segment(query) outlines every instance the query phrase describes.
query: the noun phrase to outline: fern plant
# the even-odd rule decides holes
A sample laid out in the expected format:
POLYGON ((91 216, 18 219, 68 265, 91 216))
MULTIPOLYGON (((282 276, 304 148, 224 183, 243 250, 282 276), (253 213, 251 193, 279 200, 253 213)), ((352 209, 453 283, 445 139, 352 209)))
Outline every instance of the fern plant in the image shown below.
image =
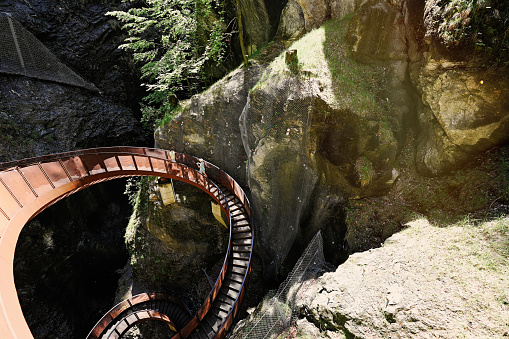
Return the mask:
POLYGON ((125 0, 131 2, 132 7, 125 11, 115 11, 106 13, 116 18, 122 23, 122 28, 127 32, 128 37, 120 47, 132 54, 135 62, 140 68, 142 81, 148 92, 142 105, 143 120, 147 124, 153 124, 174 108, 176 101, 172 98, 193 95, 205 86, 205 67, 214 64, 219 65, 223 59, 225 52, 225 35, 226 26, 222 17, 223 11, 219 0, 146 0, 142 2, 130 0, 125 0))

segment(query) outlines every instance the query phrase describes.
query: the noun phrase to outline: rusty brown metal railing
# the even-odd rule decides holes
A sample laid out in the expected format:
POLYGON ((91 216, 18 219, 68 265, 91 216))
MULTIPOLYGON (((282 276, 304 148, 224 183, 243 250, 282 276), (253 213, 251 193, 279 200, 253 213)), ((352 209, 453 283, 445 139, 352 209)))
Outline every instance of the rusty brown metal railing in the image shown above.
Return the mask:
POLYGON ((188 183, 201 189, 211 196, 221 207, 229 219, 230 239, 222 269, 212 290, 199 311, 175 338, 198 337, 200 331, 205 332, 208 338, 222 337, 230 327, 242 301, 250 271, 254 238, 250 205, 246 195, 240 186, 226 173, 210 163, 206 163, 206 176, 197 171, 197 158, 177 152, 175 161, 171 161, 167 150, 121 146, 91 149, 57 154, 27 159, 0 164, 0 338, 33 338, 21 310, 14 283, 13 270, 14 251, 20 231, 27 222, 47 207, 71 194, 97 183, 118 178, 132 176, 155 176, 174 179, 188 183), (232 299, 227 302, 221 301, 225 294, 232 299), (216 323, 211 324, 211 319, 215 319, 216 323), (234 274, 237 280, 233 280, 234 274))
POLYGON ((129 315, 128 310, 138 305, 149 302, 154 302, 165 301, 177 306, 187 314, 190 319, 192 315, 188 308, 180 300, 168 295, 160 293, 141 293, 119 303, 107 312, 97 323, 87 337, 93 339, 102 337, 101 336, 112 322, 123 315, 132 318, 130 321, 125 320, 118 326, 122 328, 123 332, 119 332, 117 329, 111 331, 111 336, 121 336, 130 327, 144 321, 155 320, 166 322, 176 332, 178 332, 180 328, 176 324, 176 319, 170 318, 167 314, 163 314, 149 308, 144 310, 139 310, 129 315))

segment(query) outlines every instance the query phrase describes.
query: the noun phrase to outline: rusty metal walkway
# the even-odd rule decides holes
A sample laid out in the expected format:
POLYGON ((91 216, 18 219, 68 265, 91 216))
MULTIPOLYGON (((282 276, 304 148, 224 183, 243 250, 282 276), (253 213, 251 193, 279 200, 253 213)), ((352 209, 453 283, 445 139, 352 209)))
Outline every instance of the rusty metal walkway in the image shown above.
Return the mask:
POLYGON ((119 303, 112 308, 97 324, 87 338, 109 338, 113 339, 120 338, 133 326, 141 322, 157 320, 167 324, 170 335, 179 333, 189 322, 192 316, 188 308, 178 300, 164 294, 158 293, 142 293, 119 303))
MULTIPOLYGON (((25 339, 33 337, 25 320, 18 300, 13 278, 13 263, 15 247, 20 231, 26 223, 44 209, 71 194, 97 183, 117 178, 133 176, 154 176, 174 179, 188 183, 201 189, 212 197, 222 208, 228 219, 230 238, 222 269, 211 291, 200 309, 183 328, 177 330, 174 339, 187 338, 222 338, 231 326, 240 306, 251 269, 254 236, 250 206, 246 195, 240 186, 225 172, 210 163, 205 163, 206 175, 199 173, 197 165, 198 158, 176 152, 175 161, 171 161, 169 151, 157 149, 129 147, 108 147, 77 151, 27 159, 0 164, 0 338, 14 338, 25 339)), ((115 307, 97 323, 88 338, 106 338, 106 332, 124 319, 128 322, 130 318, 115 307)), ((144 313, 139 309, 132 313, 145 318, 176 322, 158 308, 144 313)))

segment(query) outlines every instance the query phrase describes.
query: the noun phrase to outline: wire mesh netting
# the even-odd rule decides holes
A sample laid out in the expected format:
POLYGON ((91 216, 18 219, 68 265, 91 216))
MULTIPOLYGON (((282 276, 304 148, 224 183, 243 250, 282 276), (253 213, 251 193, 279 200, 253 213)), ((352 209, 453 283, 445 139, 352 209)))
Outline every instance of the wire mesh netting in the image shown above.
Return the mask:
POLYGON ((76 86, 85 88, 92 91, 99 91, 94 85, 84 79, 74 71, 64 64, 46 47, 31 33, 27 30, 8 13, 0 13, 0 73, 14 74, 76 86))
POLYGON ((299 225, 303 219, 318 178, 310 163, 309 152, 313 112, 316 98, 315 82, 298 75, 286 74, 282 76, 268 68, 266 79, 262 81, 250 91, 247 102, 239 119, 242 142, 248 158, 247 167, 248 186, 251 190, 255 220, 258 226, 256 236, 264 251, 263 256, 274 262, 265 264, 265 269, 276 272, 289 252, 299 230, 299 225))
MULTIPOLYGON (((252 154, 255 150, 256 146, 260 139, 272 137, 280 140, 280 139, 297 134, 303 138, 306 134, 310 121, 310 113, 313 106, 313 99, 314 99, 312 82, 304 80, 297 76, 291 76, 285 78, 282 82, 277 84, 273 83, 269 84, 266 89, 256 88, 251 91, 246 104, 239 120, 242 140, 247 154, 252 154)), ((269 68, 265 73, 271 73, 269 68)))
POLYGON ((275 338, 289 327, 295 324, 298 315, 297 308, 296 299, 299 293, 300 285, 304 281, 315 278, 323 271, 331 269, 330 264, 326 263, 323 252, 323 241, 320 230, 311 241, 291 272, 280 286, 276 292, 269 292, 261 304, 251 317, 239 324, 229 338, 232 339, 250 339, 275 338))

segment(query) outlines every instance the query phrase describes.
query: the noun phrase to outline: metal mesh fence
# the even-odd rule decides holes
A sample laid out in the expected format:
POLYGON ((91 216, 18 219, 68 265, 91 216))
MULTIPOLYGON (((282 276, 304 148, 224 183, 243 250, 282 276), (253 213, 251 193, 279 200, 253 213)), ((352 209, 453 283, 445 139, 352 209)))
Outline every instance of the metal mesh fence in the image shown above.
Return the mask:
POLYGON ((94 85, 84 79, 74 71, 64 64, 32 34, 27 30, 8 13, 0 13, 0 72, 4 73, 20 75, 39 79, 52 81, 85 88, 92 91, 99 91, 94 85))
POLYGON ((271 259, 272 263, 264 262, 266 271, 276 272, 291 249, 299 230, 299 226, 303 219, 318 178, 310 163, 309 153, 312 130, 312 120, 316 98, 315 80, 306 78, 301 74, 294 74, 287 72, 282 75, 268 68, 261 80, 249 93, 247 102, 239 120, 242 141, 247 155, 247 174, 248 184, 251 190, 255 220, 258 227, 256 236, 264 252, 261 256, 271 259))
POLYGON ((319 272, 330 269, 329 265, 325 261, 323 251, 323 241, 320 230, 311 241, 303 254, 295 265, 292 271, 281 285, 276 292, 269 292, 258 309, 250 318, 240 323, 230 336, 229 339, 249 339, 276 338, 287 328, 294 324, 297 319, 296 300, 299 290, 299 284, 308 279, 316 278, 319 272))

